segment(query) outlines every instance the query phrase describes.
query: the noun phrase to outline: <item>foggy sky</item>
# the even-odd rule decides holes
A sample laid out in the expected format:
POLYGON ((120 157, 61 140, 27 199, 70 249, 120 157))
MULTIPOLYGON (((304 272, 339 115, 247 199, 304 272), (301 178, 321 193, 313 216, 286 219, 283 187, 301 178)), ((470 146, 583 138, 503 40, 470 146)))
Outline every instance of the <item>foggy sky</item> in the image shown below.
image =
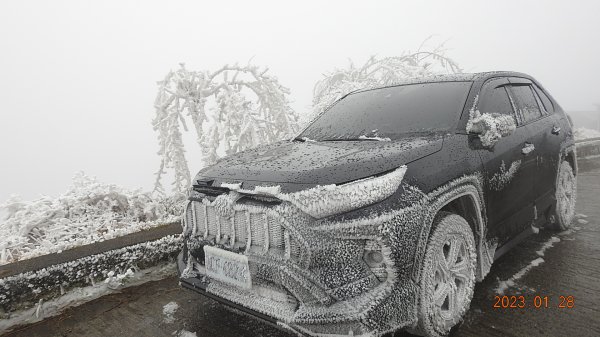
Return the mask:
MULTIPOLYGON (((434 43, 447 40, 448 54, 467 71, 510 70, 526 72, 540 80, 566 110, 595 110, 594 103, 600 103, 600 92, 597 80, 600 74, 600 1, 359 1, 272 2, 178 1, 48 1, 1 1, 0 9, 0 203, 13 193, 32 198, 42 194, 56 195, 65 191, 76 171, 81 170, 102 180, 132 188, 150 189, 159 163, 157 136, 152 129, 153 101, 157 91, 156 82, 182 61, 192 70, 216 69, 226 63, 247 62, 269 67, 271 73, 292 91, 293 107, 301 113, 310 107, 314 83, 327 71, 347 65, 349 58, 361 65, 371 55, 392 56, 416 49, 425 38, 434 34, 434 43)), ((188 147, 188 151, 200 152, 197 147, 188 147)))

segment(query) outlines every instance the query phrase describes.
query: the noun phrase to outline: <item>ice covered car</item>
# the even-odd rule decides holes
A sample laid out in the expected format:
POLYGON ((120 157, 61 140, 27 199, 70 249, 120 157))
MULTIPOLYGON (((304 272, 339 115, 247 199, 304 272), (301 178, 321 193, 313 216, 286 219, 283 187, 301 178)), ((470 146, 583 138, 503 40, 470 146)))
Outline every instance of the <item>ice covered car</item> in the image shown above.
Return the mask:
POLYGON ((199 172, 190 191, 183 222, 185 244, 178 261, 182 285, 246 312, 302 334, 320 336, 358 335, 373 336, 403 328, 427 336, 445 336, 469 308, 475 282, 484 279, 494 260, 537 227, 549 223, 562 230, 568 227, 574 214, 576 161, 571 127, 563 110, 540 84, 528 75, 510 72, 495 72, 420 79, 382 88, 359 91, 345 96, 314 120, 295 138, 232 155, 199 172))

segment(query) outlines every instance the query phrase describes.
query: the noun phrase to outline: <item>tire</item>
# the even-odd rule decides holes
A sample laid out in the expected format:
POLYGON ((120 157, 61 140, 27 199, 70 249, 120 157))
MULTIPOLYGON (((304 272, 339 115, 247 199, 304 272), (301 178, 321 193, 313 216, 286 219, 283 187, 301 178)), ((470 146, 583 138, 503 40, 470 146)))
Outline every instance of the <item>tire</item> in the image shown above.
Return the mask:
POLYGON ((440 212, 434 221, 433 230, 428 242, 422 267, 422 274, 420 282, 420 289, 417 332, 428 337, 435 337, 446 336, 454 326, 460 322, 468 309, 473 295, 475 280, 476 253, 473 232, 465 219, 458 215, 446 212, 440 212))
POLYGON ((556 190, 555 194, 556 202, 554 209, 555 210, 552 224, 554 229, 558 231, 562 231, 566 230, 570 227, 575 214, 575 207, 577 192, 577 182, 571 166, 567 161, 563 161, 559 167, 559 169, 556 181, 556 190))

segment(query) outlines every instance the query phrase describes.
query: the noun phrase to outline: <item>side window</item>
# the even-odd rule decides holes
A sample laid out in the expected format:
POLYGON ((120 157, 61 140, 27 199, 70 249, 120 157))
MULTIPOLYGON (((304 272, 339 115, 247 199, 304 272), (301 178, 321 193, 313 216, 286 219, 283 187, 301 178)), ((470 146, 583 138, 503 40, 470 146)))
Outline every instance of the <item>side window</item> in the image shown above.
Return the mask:
POLYGON ((515 104, 521 115, 524 123, 527 123, 542 117, 542 113, 532 90, 531 86, 527 85, 512 85, 511 90, 512 94, 515 99, 515 104))
POLYGON ((535 90, 539 97, 541 101, 543 106, 547 112, 551 114, 554 112, 554 108, 552 103, 548 96, 544 93, 544 91, 535 84, 534 85, 535 90))
POLYGON ((497 113, 502 114, 511 115, 514 120, 515 116, 513 106, 504 85, 499 86, 487 85, 482 91, 481 98, 478 103, 477 109, 482 113, 497 113))

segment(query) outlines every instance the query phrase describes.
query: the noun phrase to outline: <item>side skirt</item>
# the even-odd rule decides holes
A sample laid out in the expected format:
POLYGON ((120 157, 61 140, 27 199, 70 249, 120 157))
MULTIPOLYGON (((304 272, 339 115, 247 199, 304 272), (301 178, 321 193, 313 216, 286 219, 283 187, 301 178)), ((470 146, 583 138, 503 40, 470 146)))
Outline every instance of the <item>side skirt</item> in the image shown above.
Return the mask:
POLYGON ((499 248, 495 252, 494 257, 494 261, 498 260, 500 257, 513 248, 525 239, 531 235, 539 233, 539 229, 531 225, 515 237, 499 248))

